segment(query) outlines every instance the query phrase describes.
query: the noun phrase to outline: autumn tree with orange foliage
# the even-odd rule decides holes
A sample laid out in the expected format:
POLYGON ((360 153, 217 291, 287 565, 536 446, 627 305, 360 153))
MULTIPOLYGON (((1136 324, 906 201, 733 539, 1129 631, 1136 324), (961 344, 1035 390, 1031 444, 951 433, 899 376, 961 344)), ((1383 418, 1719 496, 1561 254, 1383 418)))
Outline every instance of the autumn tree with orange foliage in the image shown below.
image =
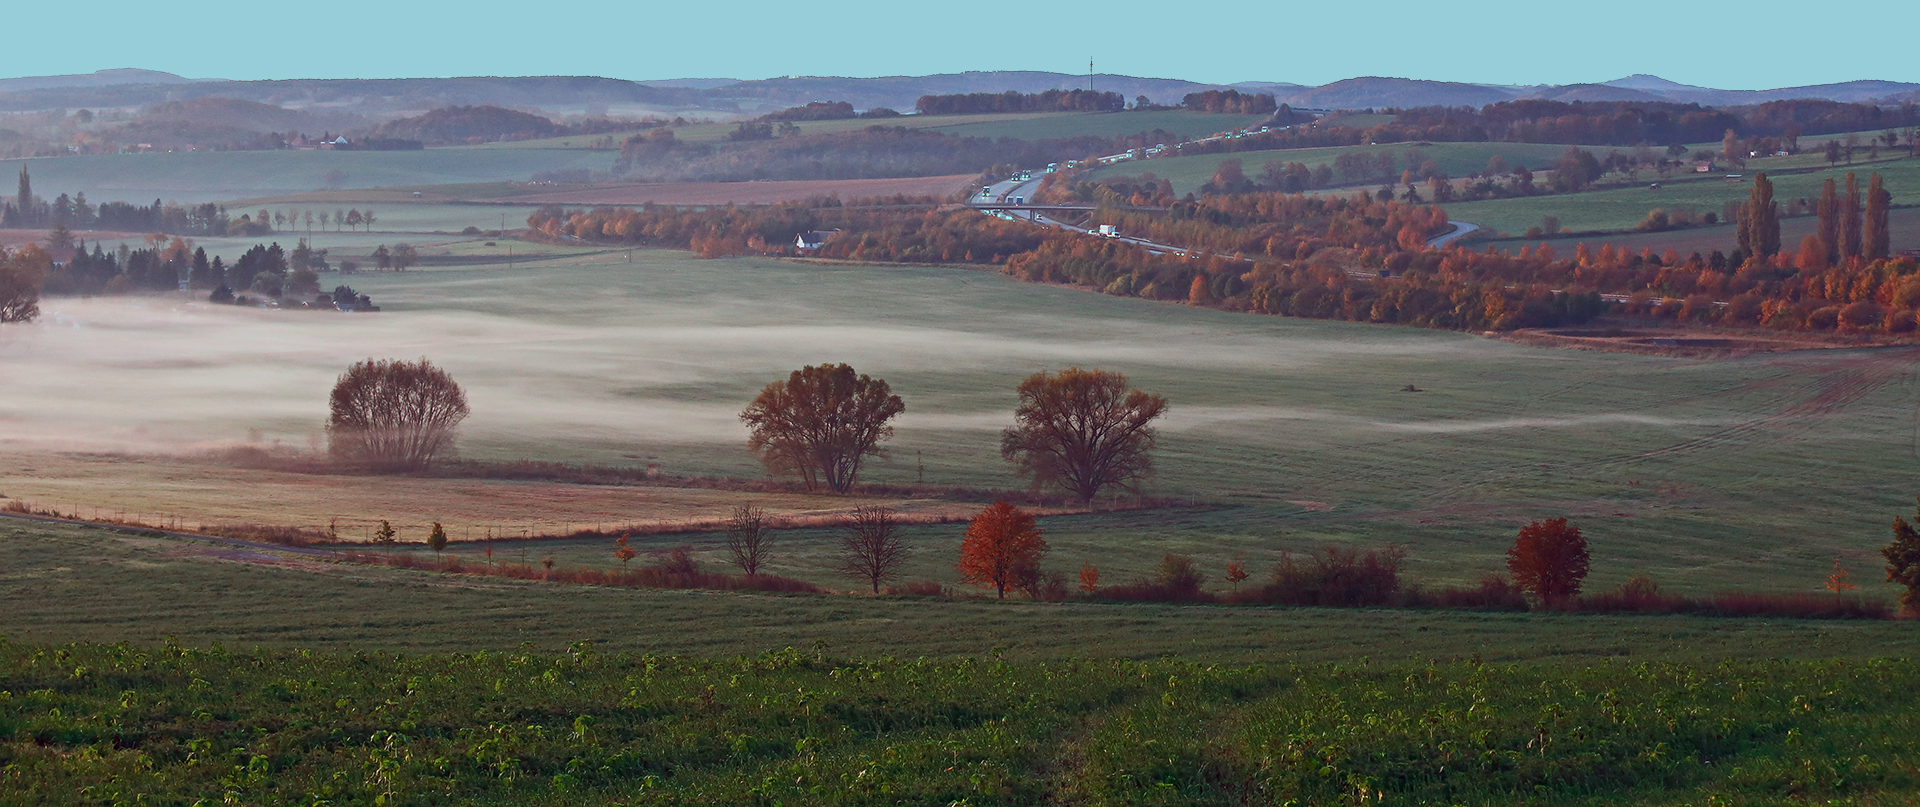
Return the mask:
POLYGON ((958 570, 964 581, 995 589, 998 597, 1004 599, 1006 590, 1033 574, 1047 548, 1034 516, 1003 500, 990 506, 973 518, 963 540, 958 570))
POLYGON ((1075 495, 1082 503, 1090 503, 1101 490, 1110 486, 1135 491, 1137 482, 1151 473, 1156 432, 1150 424, 1166 412, 1166 398, 1131 388, 1124 374, 1075 367, 1055 374, 1043 371, 1026 378, 1017 389, 1020 403, 1015 413, 1016 425, 1002 433, 1002 453, 1021 474, 1031 479, 1036 486, 1055 485, 1075 495))
POLYGON ((1245 569, 1244 562, 1236 559, 1228 563, 1225 578, 1231 585, 1236 593, 1238 584, 1247 579, 1250 575, 1245 569))
POLYGON ((1084 565, 1079 572, 1079 587, 1083 592, 1090 593, 1096 591, 1099 587, 1100 574, 1098 568, 1089 563, 1084 565))
POLYGON ((1507 552, 1509 570, 1517 587, 1539 597, 1549 605, 1560 603, 1578 594, 1583 580, 1589 570, 1589 555, 1583 535, 1564 518, 1533 521, 1521 529, 1515 543, 1507 552))

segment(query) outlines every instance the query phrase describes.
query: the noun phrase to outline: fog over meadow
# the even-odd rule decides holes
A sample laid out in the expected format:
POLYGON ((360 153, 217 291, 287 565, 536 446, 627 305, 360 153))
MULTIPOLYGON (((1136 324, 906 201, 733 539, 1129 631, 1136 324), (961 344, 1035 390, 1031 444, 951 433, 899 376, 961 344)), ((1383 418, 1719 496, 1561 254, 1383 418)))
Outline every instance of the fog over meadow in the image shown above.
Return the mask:
POLYGON ((791 300, 777 307, 682 300, 613 304, 619 315, 560 319, 447 308, 360 315, 261 310, 157 298, 48 299, 35 325, 0 328, 0 440, 37 447, 94 451, 193 452, 248 442, 276 442, 292 448, 321 447, 329 389, 346 366, 362 358, 427 358, 448 369, 466 390, 474 413, 463 428, 463 451, 475 455, 514 456, 529 446, 545 447, 549 458, 574 455, 568 448, 635 442, 739 446, 747 436, 737 414, 759 387, 804 364, 841 360, 889 381, 909 403, 898 432, 994 432, 1009 424, 1013 384, 1028 372, 1076 365, 1124 370, 1145 386, 1154 377, 1192 379, 1186 387, 1154 389, 1174 402, 1164 427, 1170 433, 1207 431, 1231 424, 1313 421, 1382 435, 1609 424, 1701 425, 1640 415, 1585 413, 1493 418, 1381 419, 1378 414, 1262 401, 1235 388, 1237 379, 1272 379, 1310 368, 1325 370, 1382 350, 1428 362, 1489 349, 1479 340, 1410 338, 1375 342, 1196 329, 1173 321, 1037 318, 1014 313, 973 329, 965 318, 935 322, 910 316, 845 325, 791 300))

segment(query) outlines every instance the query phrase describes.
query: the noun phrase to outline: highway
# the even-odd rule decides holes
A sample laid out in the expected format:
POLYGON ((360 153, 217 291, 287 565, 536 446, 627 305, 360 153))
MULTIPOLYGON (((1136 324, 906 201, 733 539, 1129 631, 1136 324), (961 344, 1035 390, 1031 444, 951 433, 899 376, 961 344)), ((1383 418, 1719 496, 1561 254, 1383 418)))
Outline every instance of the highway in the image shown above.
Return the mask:
MULTIPOLYGON (((1031 205, 1030 201, 1037 195, 1046 174, 1032 175, 1029 179, 1012 178, 995 183, 970 197, 968 205, 983 212, 1011 220, 1028 221, 1037 225, 1093 235, 1094 231, 1057 220, 1046 215, 1046 210, 1093 210, 1093 205, 1031 205)), ((1480 229, 1479 225, 1460 221, 1448 220, 1453 230, 1428 240, 1427 245, 1433 248, 1443 248, 1450 243, 1480 229)), ((1139 246, 1154 254, 1175 254, 1186 257, 1186 248, 1122 235, 1113 239, 1139 246)))

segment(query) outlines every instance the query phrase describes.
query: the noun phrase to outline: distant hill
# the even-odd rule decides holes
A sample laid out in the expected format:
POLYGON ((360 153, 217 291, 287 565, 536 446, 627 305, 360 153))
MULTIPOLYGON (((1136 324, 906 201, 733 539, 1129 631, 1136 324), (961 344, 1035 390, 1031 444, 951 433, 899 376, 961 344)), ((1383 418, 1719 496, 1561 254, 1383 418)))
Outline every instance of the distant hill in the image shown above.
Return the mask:
POLYGON ((1602 83, 1607 86, 1647 92, 1661 100, 1719 106, 1735 106, 1759 104, 1777 100, 1818 99, 1854 103, 1897 99, 1903 94, 1920 90, 1920 84, 1873 80, 1862 80, 1839 83, 1779 88, 1766 90, 1723 90, 1682 84, 1651 75, 1637 74, 1632 76, 1602 83))
POLYGON ((673 88, 684 88, 705 90, 740 83, 741 79, 723 78, 679 78, 681 79, 649 80, 638 82, 649 86, 673 88))
MULTIPOLYGON (((996 93, 1010 91, 1035 93, 1050 89, 1087 89, 1089 76, 1031 71, 992 71, 909 77, 850 78, 800 76, 738 82, 706 91, 709 99, 729 101, 744 108, 760 105, 770 108, 785 108, 815 101, 848 101, 860 110, 879 106, 910 111, 920 96, 968 93, 996 93)), ((1187 93, 1226 87, 1172 79, 1141 78, 1098 73, 1092 78, 1093 90, 1119 93, 1131 101, 1142 94, 1158 104, 1177 104, 1187 93)))
POLYGON ((395 138, 433 143, 464 143, 551 136, 560 133, 561 128, 548 118, 493 106, 481 105, 451 107, 433 110, 420 116, 390 121, 380 127, 373 135, 379 138, 395 138))
MULTIPOLYGON (((848 102, 858 109, 884 107, 909 111, 921 95, 1016 92, 1087 88, 1088 76, 1036 71, 978 71, 921 76, 861 77, 790 76, 764 79, 680 78, 641 82, 590 76, 487 77, 236 81, 195 80, 157 71, 121 69, 82 75, 0 79, 0 112, 115 108, 138 109, 208 98, 221 98, 309 112, 338 111, 375 121, 410 116, 452 106, 487 106, 534 111, 556 120, 579 114, 647 115, 728 118, 753 116, 816 102, 848 102)), ((1750 91, 1696 87, 1645 74, 1592 84, 1505 86, 1383 77, 1358 77, 1315 87, 1277 81, 1246 81, 1226 86, 1175 79, 1097 74, 1090 81, 1095 89, 1120 93, 1130 101, 1142 95, 1157 104, 1176 104, 1188 93, 1217 89, 1273 93, 1277 101, 1297 107, 1339 109, 1431 106, 1478 106, 1521 97, 1577 101, 1667 101, 1719 106, 1752 105, 1774 100, 1809 98, 1848 102, 1911 100, 1920 94, 1920 84, 1873 80, 1750 91)))
POLYGON ((204 79, 192 79, 165 72, 130 68, 102 70, 87 74, 80 74, 0 79, 0 92, 11 92, 50 88, 64 88, 97 87, 123 85, 152 85, 193 83, 208 81, 204 79))
POLYGON ((1578 84, 1553 87, 1529 94, 1524 97, 1567 102, 1612 102, 1616 101, 1635 102, 1659 102, 1672 100, 1651 92, 1607 84, 1578 84))
POLYGON ((146 106, 172 101, 217 96, 292 108, 326 105, 349 108, 353 113, 371 116, 410 115, 453 105, 492 105, 512 108, 537 107, 558 112, 576 112, 593 105, 674 109, 703 109, 726 113, 730 108, 707 99, 702 90, 651 86, 630 81, 597 77, 546 76, 383 79, 314 79, 117 85, 94 87, 54 87, 0 92, 0 111, 146 106))
POLYGON ((1347 109, 1426 106, 1479 106, 1514 99, 1514 94, 1482 85, 1383 77, 1364 77, 1344 80, 1298 92, 1280 100, 1293 106, 1314 109, 1347 109))
POLYGON ((206 97, 180 101, 169 101, 142 110, 136 120, 143 123, 186 122, 257 132, 307 132, 316 135, 323 130, 338 131, 364 124, 365 119, 353 115, 327 110, 308 111, 294 110, 247 100, 219 97, 206 97))

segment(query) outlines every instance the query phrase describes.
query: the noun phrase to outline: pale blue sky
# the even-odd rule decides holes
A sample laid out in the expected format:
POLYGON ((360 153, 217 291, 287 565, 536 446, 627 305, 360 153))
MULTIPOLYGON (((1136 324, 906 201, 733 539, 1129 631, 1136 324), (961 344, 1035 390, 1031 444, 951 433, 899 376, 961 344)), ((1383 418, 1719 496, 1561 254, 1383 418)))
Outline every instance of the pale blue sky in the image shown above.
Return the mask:
POLYGON ((1600 82, 1639 72, 1724 89, 1759 89, 1871 78, 1920 82, 1920 64, 1896 41, 1877 59, 1859 37, 1874 30, 1908 37, 1920 27, 1920 7, 1910 2, 1812 6, 1769 2, 1710 7, 1638 0, 1593 5, 1483 0, 1467 2, 1277 2, 924 3, 841 0, 806 3, 739 0, 735 2, 441 3, 359 0, 188 5, 98 0, 84 4, 18 3, 0 17, 11 35, 0 59, 0 76, 45 75, 134 66, 192 76, 242 79, 499 75, 596 75, 639 80, 685 77, 763 78, 786 74, 876 76, 987 70, 1084 71, 1090 54, 1100 72, 1223 83, 1258 80, 1319 84, 1365 74, 1504 84, 1600 82))

